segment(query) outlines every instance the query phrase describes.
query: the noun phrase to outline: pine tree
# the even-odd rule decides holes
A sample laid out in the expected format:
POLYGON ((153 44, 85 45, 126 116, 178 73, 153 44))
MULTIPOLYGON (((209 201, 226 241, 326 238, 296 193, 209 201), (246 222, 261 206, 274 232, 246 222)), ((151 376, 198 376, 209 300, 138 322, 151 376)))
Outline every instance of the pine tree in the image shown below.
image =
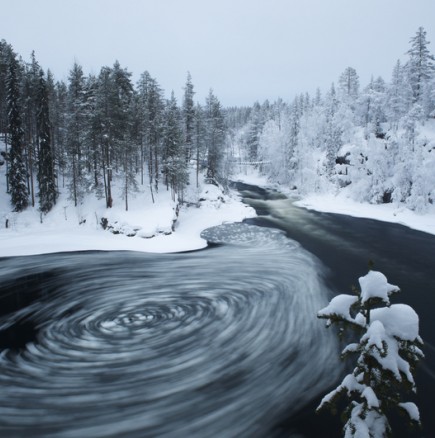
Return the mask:
POLYGON ((84 112, 86 115, 84 122, 84 133, 83 142, 86 158, 87 172, 92 176, 90 179, 90 186, 95 192, 99 200, 104 196, 103 191, 103 167, 102 132, 101 112, 97 105, 98 81, 94 75, 91 75, 86 78, 84 86, 84 112))
POLYGON ((426 32, 422 26, 417 31, 416 35, 410 40, 411 48, 408 50, 409 60, 407 65, 409 78, 413 93, 414 103, 422 104, 423 94, 434 74, 435 68, 433 63, 435 60, 434 56, 430 53, 428 47, 429 43, 426 39, 426 32))
POLYGON ((164 107, 161 88, 156 80, 150 76, 149 72, 144 72, 141 76, 138 86, 139 101, 139 105, 141 113, 141 147, 143 159, 147 156, 150 191, 154 202, 153 187, 158 192, 158 188, 160 173, 160 166, 161 144, 163 128, 163 109, 164 107))
POLYGON ((23 77, 22 93, 23 125, 25 144, 28 174, 28 188, 30 193, 31 205, 35 207, 35 188, 34 175, 38 167, 37 158, 39 153, 38 118, 39 105, 38 101, 39 87, 39 78, 40 66, 36 59, 35 52, 31 52, 31 62, 26 64, 23 77))
POLYGON ((131 73, 121 67, 117 60, 112 69, 112 83, 110 100, 111 104, 110 113, 111 139, 113 146, 113 156, 115 160, 115 168, 119 167, 117 162, 121 162, 124 183, 122 193, 125 203, 126 210, 128 210, 128 195, 131 190, 135 191, 136 187, 135 168, 134 164, 136 160, 136 145, 133 143, 132 130, 133 87, 131 81, 131 73))
POLYGON ((69 74, 68 99, 68 113, 67 146, 71 181, 69 186, 71 197, 76 207, 84 195, 85 185, 84 181, 85 177, 83 161, 83 148, 85 119, 86 115, 84 111, 85 107, 84 94, 84 77, 82 67, 75 62, 69 74))
POLYGON ((166 186, 171 188, 172 198, 174 202, 178 194, 178 200, 182 200, 183 196, 183 192, 186 185, 188 176, 187 169, 187 165, 183 149, 182 132, 180 124, 180 114, 175 97, 172 91, 171 98, 167 103, 165 114, 165 124, 163 138, 163 151, 162 162, 163 172, 165 179, 166 186))
POLYGON ((206 134, 205 131, 204 110, 198 102, 195 109, 194 132, 194 147, 195 151, 196 171, 196 187, 199 187, 199 178, 200 170, 202 170, 203 166, 202 164, 204 160, 205 150, 205 138, 206 134))
POLYGON ((7 80, 9 68, 9 60, 12 54, 12 48, 5 40, 1 40, 0 43, 0 133, 6 133, 8 125, 7 96, 7 80))
POLYGON ((332 84, 330 91, 327 95, 325 101, 325 105, 326 123, 324 137, 324 146, 326 150, 326 168, 329 178, 333 177, 335 172, 334 171, 336 161, 339 149, 342 145, 342 130, 340 125, 342 120, 337 119, 337 114, 339 106, 339 102, 336 93, 334 84, 332 84))
POLYGON ((393 70, 390 85, 388 89, 387 116, 394 130, 397 130, 399 121, 408 111, 412 100, 412 90, 405 73, 405 69, 401 64, 400 60, 398 60, 393 70))
POLYGON ((369 84, 362 93, 360 99, 360 116, 366 128, 366 136, 367 138, 371 132, 377 137, 382 138, 384 135, 382 125, 386 120, 385 110, 386 94, 386 88, 384 80, 380 77, 376 79, 372 78, 369 84))
MULTIPOLYGON (((0 40, 0 45, 0 132, 5 134, 4 141, 5 139, 5 149, 4 154, 1 159, 2 160, 8 156, 8 135, 7 135, 9 123, 8 110, 8 99, 7 80, 9 72, 9 61, 13 53, 12 47, 4 40, 0 40)), ((5 159, 6 175, 6 192, 9 193, 9 160, 5 159)))
POLYGON ((57 179, 58 187, 65 187, 65 181, 67 166, 67 122, 68 118, 67 114, 68 104, 68 87, 63 81, 59 81, 54 84, 53 95, 53 99, 49 100, 50 106, 50 119, 52 126, 52 134, 53 148, 55 156, 54 160, 58 170, 58 177, 57 179))
POLYGON ((294 183, 295 179, 295 175, 298 167, 297 152, 299 140, 300 123, 300 119, 302 114, 301 102, 296 98, 291 106, 289 115, 288 134, 288 140, 286 143, 285 159, 286 165, 286 170, 288 175, 288 179, 294 183))
POLYGON ((359 91, 359 77, 355 69, 351 67, 347 67, 343 73, 340 76, 338 84, 339 85, 338 89, 341 97, 349 106, 354 107, 356 101, 358 97, 359 91))
POLYGON ((16 212, 23 211, 29 204, 26 180, 26 169, 23 158, 24 142, 24 134, 22 126, 18 77, 18 63, 14 54, 11 54, 9 61, 7 83, 8 124, 8 129, 11 147, 9 157, 9 181, 12 206, 16 212))
POLYGON ((247 135, 246 142, 248 148, 249 160, 250 161, 255 163, 258 159, 259 137, 260 137, 261 131, 264 125, 264 115, 261 107, 259 103, 255 102, 250 115, 250 119, 247 131, 247 135))
POLYGON ((191 76, 189 72, 188 72, 186 84, 184 90, 184 95, 182 111, 184 126, 184 138, 185 148, 186 162, 189 163, 192 156, 193 141, 194 133, 195 110, 195 106, 193 98, 195 94, 191 76))
POLYGON ((206 100, 205 117, 206 134, 207 156, 207 177, 213 180, 217 179, 218 180, 222 177, 221 166, 223 158, 223 152, 225 137, 225 129, 223 112, 219 101, 211 89, 206 100))
POLYGON ((126 109, 128 116, 127 123, 124 127, 125 131, 122 142, 123 146, 121 149, 122 158, 123 182, 123 187, 122 196, 124 199, 126 212, 128 209, 128 201, 130 193, 137 191, 137 184, 136 177, 138 172, 139 150, 139 137, 137 131, 136 108, 136 99, 132 97, 126 109))
POLYGON ((360 290, 356 295, 339 295, 333 298, 328 306, 318 312, 318 317, 327 320, 327 326, 338 324, 341 328, 340 334, 347 328, 352 328, 361 333, 359 341, 348 345, 342 352, 342 358, 354 354, 358 355, 355 367, 351 373, 346 376, 338 387, 323 398, 317 410, 327 407, 334 409, 336 403, 344 394, 352 401, 344 413, 347 420, 344 429, 345 438, 380 438, 392 435, 388 417, 392 411, 399 410, 405 412, 411 423, 420 424, 420 418, 418 408, 413 402, 401 402, 403 394, 416 391, 413 373, 418 362, 424 356, 421 350, 422 342, 418 332, 419 318, 412 308, 403 304, 390 304, 390 295, 399 291, 397 286, 389 284, 386 277, 379 271, 369 271, 367 275, 359 278, 360 290))
POLYGON ((41 212, 45 213, 49 212, 56 203, 57 195, 54 170, 54 162, 51 139, 51 128, 49 118, 49 109, 47 84, 41 68, 38 91, 38 104, 39 108, 38 113, 37 124, 39 143, 38 172, 37 176, 39 187, 39 203, 41 212))

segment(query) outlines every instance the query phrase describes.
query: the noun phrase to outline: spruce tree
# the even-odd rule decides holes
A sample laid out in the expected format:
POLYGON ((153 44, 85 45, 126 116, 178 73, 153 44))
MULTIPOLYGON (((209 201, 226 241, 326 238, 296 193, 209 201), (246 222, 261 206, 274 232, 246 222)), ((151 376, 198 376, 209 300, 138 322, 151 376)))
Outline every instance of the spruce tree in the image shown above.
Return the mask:
POLYGON ((46 213, 50 211, 56 202, 57 195, 54 170, 54 160, 51 141, 51 128, 49 118, 48 87, 41 68, 39 75, 38 98, 37 126, 39 142, 39 153, 38 172, 37 176, 39 187, 39 203, 41 212, 46 213))
POLYGON ((24 142, 24 134, 22 124, 20 102, 20 94, 18 76, 18 63, 14 54, 11 54, 9 61, 7 83, 8 125, 8 130, 10 138, 9 171, 9 181, 11 197, 11 202, 15 212, 19 212, 24 210, 29 204, 26 180, 26 169, 23 158, 24 142))
POLYGON ((392 431, 387 417, 396 410, 403 411, 411 424, 420 424, 420 418, 417 406, 412 402, 401 402, 402 398, 405 394, 417 391, 413 375, 417 363, 423 356, 421 349, 422 341, 419 335, 419 319, 414 310, 406 304, 390 304, 390 295, 399 291, 397 286, 389 284, 385 275, 377 271, 369 271, 367 275, 359 278, 360 289, 356 295, 341 294, 333 298, 328 306, 318 312, 318 317, 327 319, 327 326, 338 324, 341 328, 339 334, 350 327, 360 333, 359 341, 347 345, 342 353, 342 357, 357 355, 355 367, 343 380, 338 387, 323 398, 317 410, 328 407, 335 411, 337 400, 346 395, 351 401, 344 413, 346 420, 344 427, 345 438, 380 438, 390 436, 392 431))

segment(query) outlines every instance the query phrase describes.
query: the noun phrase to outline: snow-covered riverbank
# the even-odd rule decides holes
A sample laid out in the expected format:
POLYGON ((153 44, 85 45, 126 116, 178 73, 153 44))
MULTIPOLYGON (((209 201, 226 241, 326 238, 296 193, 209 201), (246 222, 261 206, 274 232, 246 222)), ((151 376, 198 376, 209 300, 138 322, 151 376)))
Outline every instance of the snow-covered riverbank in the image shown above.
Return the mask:
MULTIPOLYGON (((206 228, 228 222, 236 222, 255 215, 255 211, 242 203, 236 193, 232 192, 225 194, 215 185, 204 183, 196 193, 191 193, 196 202, 188 206, 183 204, 177 217, 175 212, 176 206, 169 193, 164 188, 157 196, 154 204, 146 193, 129 200, 129 211, 125 211, 123 202, 116 203, 112 209, 106 209, 104 199, 98 200, 90 196, 80 207, 74 207, 66 196, 61 197, 54 209, 46 216, 42 217, 35 206, 21 213, 11 213, 2 211, 0 217, 0 257, 71 251, 100 250, 125 250, 162 253, 176 252, 200 249, 206 246, 206 241, 200 237, 200 233, 206 228), (107 219, 109 226, 114 227, 111 231, 102 229, 102 218, 107 219)), ((2 193, 2 205, 8 205, 7 195, 2 193)))
POLYGON ((295 199, 294 205, 301 207, 322 212, 341 214, 362 218, 366 218, 388 222, 401 224, 413 229, 435 235, 435 205, 423 214, 417 213, 408 209, 402 204, 393 203, 385 204, 376 204, 360 203, 353 200, 347 196, 344 190, 337 195, 333 194, 313 194, 300 198, 293 192, 280 185, 269 183, 264 176, 259 176, 254 173, 247 173, 249 174, 239 176, 239 180, 249 184, 273 188, 295 199))
POLYGON ((349 215, 354 217, 367 218, 388 222, 401 224, 413 229, 435 235, 435 206, 425 214, 419 214, 410 210, 399 204, 375 204, 377 205, 356 202, 342 194, 337 196, 330 194, 322 195, 311 195, 295 202, 295 205, 309 209, 318 211, 349 215))
MULTIPOLYGON (((237 222, 249 217, 255 217, 255 211, 241 202, 240 198, 234 191, 224 195, 220 189, 214 185, 203 183, 200 189, 191 191, 190 196, 199 202, 181 206, 178 217, 175 212, 176 207, 168 191, 163 190, 157 195, 155 204, 145 192, 129 201, 129 210, 125 211, 124 205, 120 201, 111 209, 106 209, 103 199, 88 198, 80 207, 74 208, 66 196, 62 197, 50 214, 42 218, 36 207, 30 208, 20 214, 3 211, 0 218, 0 257, 71 251, 100 250, 124 250, 163 253, 178 252, 200 249, 206 247, 206 241, 199 236, 204 229, 227 222, 237 222), (103 229, 100 221, 105 217, 115 233, 103 229)), ((418 214, 396 204, 371 205, 355 202, 342 193, 337 196, 331 194, 311 195, 295 201, 297 206, 318 211, 342 214, 402 224, 411 228, 435 235, 435 208, 425 214, 418 214)), ((236 179, 255 185, 272 187, 292 197, 293 193, 280 186, 269 184, 265 178, 252 173, 238 176, 236 179)), ((8 205, 8 197, 4 192, 1 197, 2 205, 8 205)))

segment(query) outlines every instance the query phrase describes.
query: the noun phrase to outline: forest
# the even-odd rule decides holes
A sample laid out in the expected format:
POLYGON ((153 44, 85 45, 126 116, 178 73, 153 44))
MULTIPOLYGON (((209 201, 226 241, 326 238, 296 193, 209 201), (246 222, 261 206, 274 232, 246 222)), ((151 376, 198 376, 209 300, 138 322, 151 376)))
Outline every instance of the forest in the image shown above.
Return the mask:
POLYGON ((225 136, 224 112, 218 99, 211 89, 204 106, 194 103, 194 89, 190 74, 188 74, 181 108, 173 94, 165 100, 163 91, 156 80, 145 70, 135 87, 130 79, 132 75, 116 61, 112 67, 102 67, 98 76, 85 76, 81 66, 75 62, 69 73, 68 82, 56 81, 50 71, 44 72, 33 53, 28 64, 17 56, 10 45, 3 40, 0 44, 0 132, 5 145, 0 163, 7 166, 7 187, 14 211, 19 212, 38 202, 40 211, 47 214, 56 202, 59 191, 65 188, 76 207, 88 193, 94 193, 99 198, 105 198, 107 208, 112 207, 114 197, 111 188, 114 177, 122 181, 122 196, 127 211, 130 193, 135 192, 139 184, 148 186, 152 196, 162 186, 171 191, 173 200, 182 201, 184 188, 189 182, 188 165, 195 166, 197 183, 199 171, 206 171, 207 178, 214 182, 220 178, 225 136))
POLYGON ((356 201, 376 204, 395 202, 423 214, 435 199, 435 92, 435 76, 434 57, 429 50, 425 30, 420 27, 410 41, 410 47, 405 53, 407 61, 395 63, 389 82, 380 77, 372 77, 368 85, 361 88, 358 74, 354 68, 347 67, 330 89, 323 93, 319 89, 314 96, 302 93, 289 104, 284 101, 257 103, 251 108, 229 110, 227 117, 231 126, 245 125, 236 132, 235 145, 240 145, 237 153, 241 154, 244 160, 258 163, 261 171, 272 181, 295 190, 300 196, 312 193, 334 193, 345 191, 348 196, 356 201))
POLYGON ((90 193, 105 199, 108 209, 113 205, 112 180, 122 181, 122 198, 127 211, 129 197, 138 190, 138 185, 147 186, 152 196, 162 188, 171 191, 173 199, 182 202, 187 184, 198 184, 198 176, 202 171, 210 181, 221 182, 227 179, 237 164, 254 166, 271 181, 293 190, 299 194, 345 192, 354 200, 372 203, 400 203, 417 212, 425 212, 435 199, 435 76, 434 57, 430 52, 425 30, 421 26, 410 40, 405 63, 398 60, 388 81, 375 76, 362 88, 357 71, 348 66, 329 90, 300 94, 290 103, 282 101, 255 103, 250 107, 223 107, 211 89, 204 104, 197 103, 191 75, 187 73, 182 102, 178 103, 173 93, 167 99, 157 80, 145 71, 135 85, 130 72, 116 61, 112 66, 103 66, 98 75, 85 75, 81 66, 75 62, 70 71, 67 82, 56 80, 50 71, 42 69, 33 52, 29 62, 24 61, 5 40, 0 42, 0 135, 6 147, 1 152, 0 164, 7 166, 6 186, 14 212, 36 204, 42 213, 48 213, 55 203, 60 190, 66 189, 75 207, 90 193))

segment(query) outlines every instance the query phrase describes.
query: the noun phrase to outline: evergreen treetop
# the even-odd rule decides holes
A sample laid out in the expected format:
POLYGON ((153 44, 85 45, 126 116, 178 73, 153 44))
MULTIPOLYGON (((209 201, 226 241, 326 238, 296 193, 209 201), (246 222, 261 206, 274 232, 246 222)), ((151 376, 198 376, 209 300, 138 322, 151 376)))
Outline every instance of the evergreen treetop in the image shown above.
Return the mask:
POLYGON ((319 405, 318 410, 328 407, 334 410, 336 402, 344 395, 351 401, 344 413, 346 420, 344 427, 344 437, 377 438, 390 436, 392 432, 388 417, 396 409, 407 414, 409 422, 420 425, 420 418, 418 408, 413 402, 402 402, 403 395, 417 391, 413 375, 416 365, 423 356, 421 349, 423 342, 419 335, 419 318, 413 309, 406 304, 390 304, 390 296, 400 290, 397 286, 389 284, 385 275, 377 271, 370 271, 364 276, 359 278, 360 289, 356 295, 339 295, 333 298, 327 307, 319 311, 317 316, 327 320, 327 326, 338 323, 342 332, 350 327, 360 333, 359 340, 346 346, 342 352, 342 357, 357 355, 355 367, 343 380, 338 387, 325 396, 319 405))

